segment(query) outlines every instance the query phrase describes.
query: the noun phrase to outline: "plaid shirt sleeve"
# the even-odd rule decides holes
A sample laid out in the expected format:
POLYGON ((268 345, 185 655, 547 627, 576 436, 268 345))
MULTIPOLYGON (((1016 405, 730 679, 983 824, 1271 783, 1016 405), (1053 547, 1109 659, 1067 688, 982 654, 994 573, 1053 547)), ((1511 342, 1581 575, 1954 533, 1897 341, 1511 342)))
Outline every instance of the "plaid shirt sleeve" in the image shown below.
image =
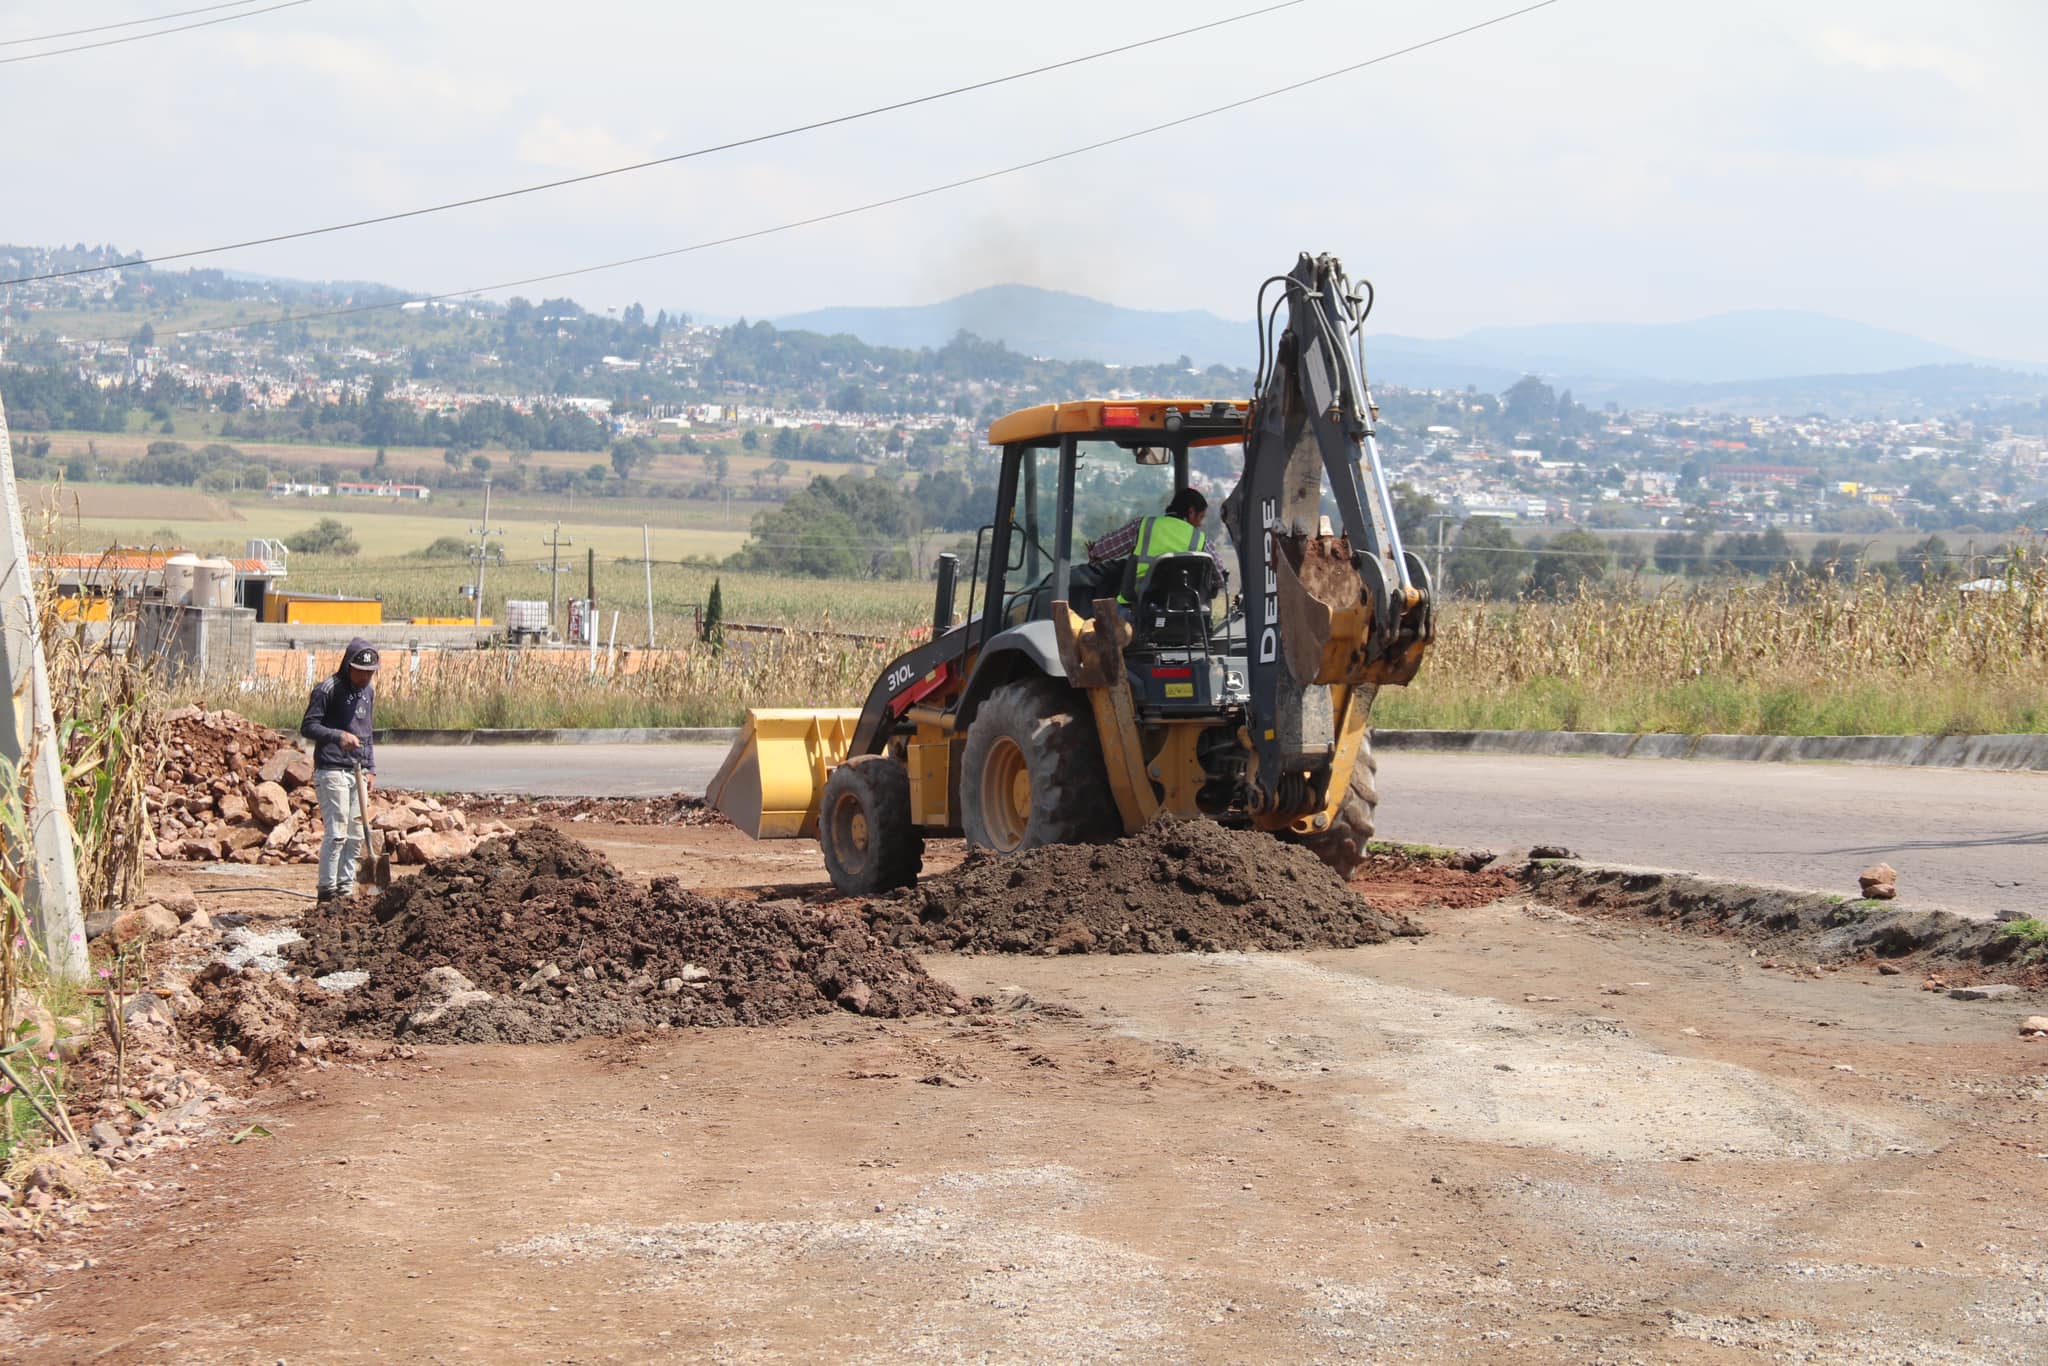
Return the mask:
POLYGON ((1087 548, 1090 561, 1098 562, 1129 555, 1136 549, 1144 518, 1134 518, 1123 526, 1097 539, 1087 548))

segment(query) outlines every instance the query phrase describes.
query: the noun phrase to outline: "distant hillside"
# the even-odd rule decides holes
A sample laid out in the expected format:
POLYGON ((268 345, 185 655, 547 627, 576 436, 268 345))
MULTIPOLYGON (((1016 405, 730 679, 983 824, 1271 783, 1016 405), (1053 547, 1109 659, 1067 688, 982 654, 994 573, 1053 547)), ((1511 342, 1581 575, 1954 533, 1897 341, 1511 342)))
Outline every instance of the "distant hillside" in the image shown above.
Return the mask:
MULTIPOLYGON (((1374 380, 1412 387, 1502 390, 1524 374, 1537 373, 1555 384, 1630 403, 1685 390, 1711 402, 1713 386, 1733 386, 1728 393, 1775 402, 1796 390, 1916 396, 1929 403, 1955 391, 2015 385, 2030 392, 2048 391, 2048 367, 1994 363, 1908 334, 1798 310, 1752 310, 1669 324, 1573 324, 1482 328, 1450 340, 1368 333, 1368 359, 1374 380), (1841 383, 1852 376, 1884 376, 1884 383, 1861 386, 1841 383), (1974 378, 1949 372, 1986 370, 1974 378)), ((1186 354, 1199 368, 1218 363, 1246 368, 1257 352, 1251 320, 1235 322, 1198 310, 1163 312, 1129 309, 1069 293, 1003 284, 928 306, 820 309, 775 320, 781 328, 857 336, 870 344, 936 348, 961 329, 1029 354, 1069 360, 1091 359, 1120 364, 1164 364, 1186 354)))
POLYGON ((778 329, 853 335, 870 344, 909 348, 937 348, 961 330, 1025 354, 1064 360, 1093 360, 1122 365, 1163 364, 1187 354, 1199 367, 1218 363, 1247 368, 1257 349, 1250 319, 1235 323, 1204 311, 1159 312, 1125 308, 1073 294, 1020 285, 997 285, 931 305, 888 307, 835 307, 773 319, 778 329))
POLYGON ((1971 364, 1921 366, 1877 373, 1789 376, 1708 384, 1678 384, 1662 381, 1590 382, 1573 391, 1580 401, 1593 405, 1612 400, 1631 407, 1672 409, 1695 408, 1720 412, 1795 415, 1815 413, 1841 417, 1938 415, 1978 406, 2036 402, 2048 397, 2048 374, 1971 364))
POLYGON ((1985 359, 1903 333, 1798 310, 1750 310, 1667 324, 1585 323, 1475 329, 1457 340, 1464 346, 1536 370, 1591 377, 1642 378, 1708 383, 1763 380, 1781 376, 1836 375, 1895 371, 1924 366, 1985 363, 1985 359))

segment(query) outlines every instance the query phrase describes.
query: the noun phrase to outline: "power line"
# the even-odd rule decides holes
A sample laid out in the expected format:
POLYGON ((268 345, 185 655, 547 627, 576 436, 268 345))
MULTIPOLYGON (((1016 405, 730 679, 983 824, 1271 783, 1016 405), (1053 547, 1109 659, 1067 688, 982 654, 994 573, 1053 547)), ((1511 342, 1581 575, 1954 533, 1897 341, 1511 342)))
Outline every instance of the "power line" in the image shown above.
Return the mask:
MULTIPOLYGON (((266 7, 132 35, 0 59, 0 65, 9 65, 62 55, 132 43, 235 21, 305 4, 313 0, 284 0, 266 7)), ((37 40, 14 40, 20 42, 37 40)))
POLYGON ((6 47, 39 43, 141 25, 154 24, 198 14, 209 13, 224 9, 241 8, 257 2, 257 0, 227 0, 227 2, 119 22, 28 37, 0 40, 0 47, 6 47))
MULTIPOLYGON (((988 172, 776 225, 679 247, 593 265, 429 295, 216 326, 196 325, 176 329, 173 335, 236 332, 255 327, 307 322, 447 301, 490 292, 550 282, 688 254, 754 240, 947 193, 1038 168, 1193 123, 1325 82, 1486 29, 1557 4, 1561 0, 1538 0, 1533 4, 1346 66, 1177 118, 988 172)), ((117 341, 129 334, 76 338, 80 341, 117 341)))
POLYGON ((1304 0, 1282 0, 1275 4, 1190 27, 997 77, 879 106, 636 163, 422 207, 215 246, 0 281, 0 285, 24 284, 186 259, 356 229, 485 204, 668 165, 866 119, 1076 66, 1251 19, 1308 2, 1304 0))

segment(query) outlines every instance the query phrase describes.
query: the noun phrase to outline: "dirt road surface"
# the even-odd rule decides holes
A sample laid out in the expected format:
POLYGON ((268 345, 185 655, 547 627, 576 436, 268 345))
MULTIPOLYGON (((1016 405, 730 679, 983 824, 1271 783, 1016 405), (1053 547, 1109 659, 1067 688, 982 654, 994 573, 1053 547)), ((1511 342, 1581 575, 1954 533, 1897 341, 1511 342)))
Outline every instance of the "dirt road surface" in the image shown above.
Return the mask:
MULTIPOLYGON (((2032 915, 2048 895, 2048 775, 1832 765, 1440 755, 1401 752, 1381 758, 1382 838, 1498 850, 1562 843, 1591 860, 1687 870, 1730 879, 1853 892, 1860 869, 1886 860, 1902 873, 1901 894, 1917 904, 1984 918, 2009 909, 2032 915)), ((726 751, 718 745, 629 745, 428 747, 389 745, 378 748, 385 781, 403 786, 453 791, 513 791, 541 795, 657 795, 682 790, 700 794, 726 751)))
MULTIPOLYGON (((1261 1360, 2031 1362, 2048 1339, 2048 1042, 2017 1038, 2013 1003, 1949 1001, 1906 977, 1853 970, 1817 977, 1764 967, 1741 946, 1568 916, 1516 897, 1471 910, 1414 910, 1433 933, 1368 949, 1285 955, 927 958, 931 972, 986 1002, 970 1014, 883 1022, 837 1014, 782 1028, 666 1033, 553 1046, 426 1048, 416 1060, 292 1073, 246 1109, 274 1138, 198 1144, 157 1177, 159 1203, 130 1206, 94 1237, 91 1264, 0 1327, 0 1354, 19 1361, 1261 1360)), ((731 832, 588 826, 584 834, 632 872, 679 871, 695 885, 817 883, 792 846, 749 846, 731 832)))

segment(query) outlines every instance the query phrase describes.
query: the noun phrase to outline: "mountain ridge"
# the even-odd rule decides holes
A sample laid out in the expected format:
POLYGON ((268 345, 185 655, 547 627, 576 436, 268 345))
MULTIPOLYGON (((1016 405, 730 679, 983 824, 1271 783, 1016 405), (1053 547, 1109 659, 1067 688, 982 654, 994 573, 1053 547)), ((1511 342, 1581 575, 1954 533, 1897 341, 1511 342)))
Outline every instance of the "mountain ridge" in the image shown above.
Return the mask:
MULTIPOLYGON (((1620 393, 1635 389, 1760 384, 1803 378, 1887 374, 1949 366, 1977 366, 2048 379, 2048 367, 1984 358, 1906 333, 1797 309, 1748 309, 1671 323, 1573 323, 1483 327, 1453 338, 1423 338, 1367 331, 1367 357, 1376 377, 1413 387, 1499 389, 1532 372, 1552 381, 1620 393)), ((772 319, 779 329, 853 334, 871 345, 937 347, 962 330, 1031 354, 1066 360, 1091 359, 1116 364, 1162 364, 1186 355, 1196 369, 1215 364, 1244 367, 1257 348, 1250 318, 1236 323, 1202 310, 1163 311, 1126 308, 1065 291, 1010 284, 991 286, 928 305, 825 308, 772 319)))

